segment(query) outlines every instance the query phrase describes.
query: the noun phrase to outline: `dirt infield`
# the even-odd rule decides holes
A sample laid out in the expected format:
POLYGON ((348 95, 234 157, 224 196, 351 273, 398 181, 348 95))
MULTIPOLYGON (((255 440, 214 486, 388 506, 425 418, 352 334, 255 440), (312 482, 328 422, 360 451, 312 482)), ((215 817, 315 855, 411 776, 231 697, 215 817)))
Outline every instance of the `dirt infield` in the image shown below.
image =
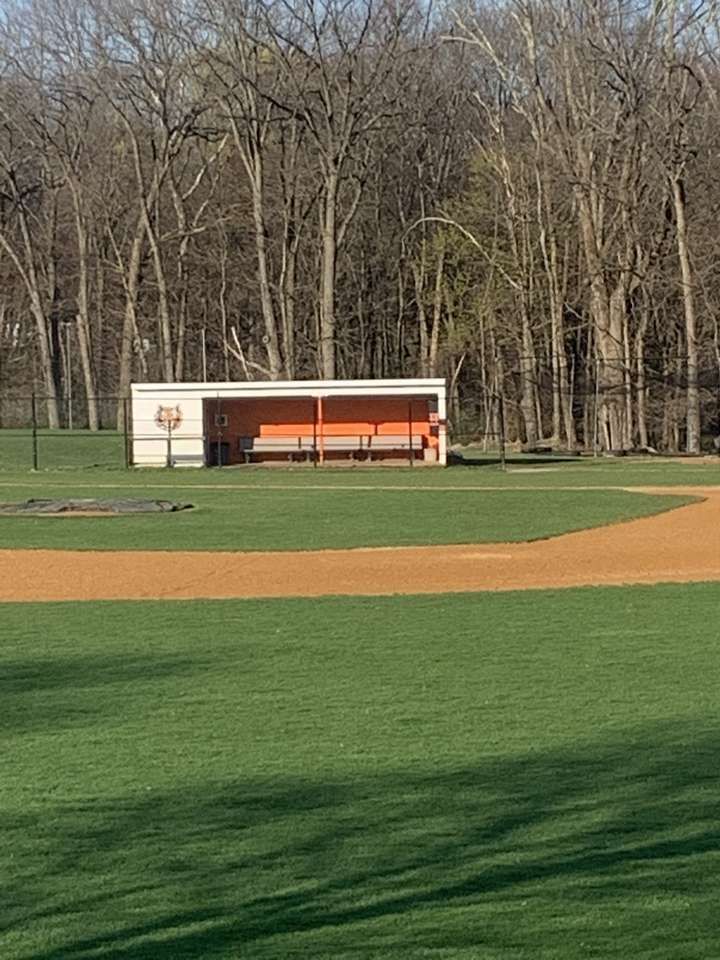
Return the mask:
POLYGON ((375 595, 545 588, 593 585, 720 580, 720 488, 667 487, 659 488, 632 488, 639 493, 700 495, 704 500, 654 516, 530 543, 327 550, 307 552, 110 552, 31 550, 0 550, 0 601, 297 597, 329 595, 375 595))

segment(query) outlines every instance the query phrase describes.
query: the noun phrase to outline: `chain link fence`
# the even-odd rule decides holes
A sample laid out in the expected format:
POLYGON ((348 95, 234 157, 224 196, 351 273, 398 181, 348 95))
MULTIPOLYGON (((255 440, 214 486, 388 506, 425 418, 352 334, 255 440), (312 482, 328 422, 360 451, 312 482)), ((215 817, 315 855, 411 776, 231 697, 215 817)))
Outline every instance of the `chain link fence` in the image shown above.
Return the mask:
MULTIPOLYGON (((567 367, 563 387, 552 369, 532 363, 530 373, 521 373, 523 362, 532 358, 516 357, 513 369, 496 360, 500 374, 489 379, 486 371, 479 371, 475 381, 466 376, 460 384, 449 383, 449 430, 455 445, 469 445, 486 452, 523 452, 596 455, 603 452, 681 454, 687 446, 688 381, 686 356, 645 358, 642 365, 593 361, 578 369, 567 367), (623 443, 616 448, 608 446, 607 425, 612 410, 623 434, 623 443), (532 421, 534 430, 528 431, 528 420, 532 421)), ((697 365, 696 389, 699 412, 699 436, 701 453, 717 453, 720 448, 720 358, 706 352, 697 365)))
MULTIPOLYGON (((636 371, 625 371, 622 383, 609 386, 601 381, 596 364, 589 364, 581 371, 571 371, 568 390, 563 394, 552 371, 542 368, 530 381, 515 370, 506 369, 490 385, 482 373, 448 385, 448 427, 451 458, 502 462, 516 453, 559 456, 600 455, 606 448, 602 425, 603 411, 612 404, 623 409, 630 422, 631 443, 621 452, 682 453, 686 443, 687 386, 684 358, 678 358, 675 368, 668 370, 668 362, 646 362, 640 379, 636 371), (535 437, 527 436, 528 404, 535 424, 535 437)), ((228 461, 228 443, 222 428, 222 409, 213 410, 208 436, 201 421, 188 433, 186 422, 182 439, 174 437, 171 410, 166 424, 139 425, 133 438, 130 398, 107 395, 59 402, 54 412, 63 426, 53 427, 48 397, 38 394, 0 396, 0 470, 91 468, 123 469, 143 461, 142 451, 163 442, 168 467, 200 459, 185 452, 185 444, 201 438, 204 464, 223 467, 228 461), (99 429, 89 429, 92 418, 99 429)), ((713 357, 705 357, 698 374, 702 453, 720 453, 720 367, 713 357)), ((292 460, 317 461, 302 448, 292 460)))
POLYGON ((110 396, 93 398, 97 413, 98 429, 88 429, 87 399, 77 405, 69 418, 66 410, 60 410, 63 427, 52 427, 47 397, 34 395, 0 397, 0 470, 53 469, 90 467, 113 468, 128 468, 131 464, 131 424, 129 399, 110 396))

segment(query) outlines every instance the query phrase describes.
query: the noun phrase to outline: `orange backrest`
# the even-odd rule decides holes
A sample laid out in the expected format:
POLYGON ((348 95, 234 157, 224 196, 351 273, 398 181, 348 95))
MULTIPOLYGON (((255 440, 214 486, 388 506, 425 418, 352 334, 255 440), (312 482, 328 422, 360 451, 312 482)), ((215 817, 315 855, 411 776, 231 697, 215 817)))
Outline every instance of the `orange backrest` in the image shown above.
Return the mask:
MULTIPOLYGON (((427 400, 411 400, 401 397, 361 397, 326 397, 322 402, 322 433, 326 436, 402 435, 410 433, 430 436, 429 409, 427 400)), ((215 433, 214 416, 218 410, 227 417, 227 426, 222 429, 229 436, 293 436, 312 437, 314 433, 320 434, 320 404, 311 398, 223 398, 218 406, 211 400, 206 401, 207 427, 210 437, 215 433)))

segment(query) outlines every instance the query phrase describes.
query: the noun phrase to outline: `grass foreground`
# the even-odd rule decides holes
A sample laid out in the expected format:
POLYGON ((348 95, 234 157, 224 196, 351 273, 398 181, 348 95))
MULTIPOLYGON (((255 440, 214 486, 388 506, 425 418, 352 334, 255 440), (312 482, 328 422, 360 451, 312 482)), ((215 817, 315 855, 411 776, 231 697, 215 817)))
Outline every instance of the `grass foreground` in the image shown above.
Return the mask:
POLYGON ((2 738, 0 883, 2 960, 271 960, 300 957, 310 960, 573 960, 588 957, 645 960, 716 960, 720 873, 717 679, 720 662, 716 625, 720 584, 374 599, 6 605, 1 608, 0 679, 2 738))

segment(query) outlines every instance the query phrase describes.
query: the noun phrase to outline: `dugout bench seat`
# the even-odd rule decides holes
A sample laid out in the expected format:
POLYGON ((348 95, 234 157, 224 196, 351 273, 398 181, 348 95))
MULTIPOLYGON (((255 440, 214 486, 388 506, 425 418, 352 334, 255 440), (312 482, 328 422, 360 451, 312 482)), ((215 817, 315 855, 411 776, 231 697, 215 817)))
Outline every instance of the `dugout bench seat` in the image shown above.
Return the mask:
MULTIPOLYGON (((327 453, 346 453, 350 459, 364 459, 371 462, 373 453, 403 452, 408 453, 422 450, 423 438, 422 434, 394 435, 360 434, 359 435, 341 436, 326 435, 322 439, 323 450, 327 453)), ((239 450, 246 464, 252 462, 253 455, 284 453, 291 462, 296 459, 310 461, 319 453, 320 439, 309 436, 260 436, 256 437, 240 437, 238 443, 239 450)))

